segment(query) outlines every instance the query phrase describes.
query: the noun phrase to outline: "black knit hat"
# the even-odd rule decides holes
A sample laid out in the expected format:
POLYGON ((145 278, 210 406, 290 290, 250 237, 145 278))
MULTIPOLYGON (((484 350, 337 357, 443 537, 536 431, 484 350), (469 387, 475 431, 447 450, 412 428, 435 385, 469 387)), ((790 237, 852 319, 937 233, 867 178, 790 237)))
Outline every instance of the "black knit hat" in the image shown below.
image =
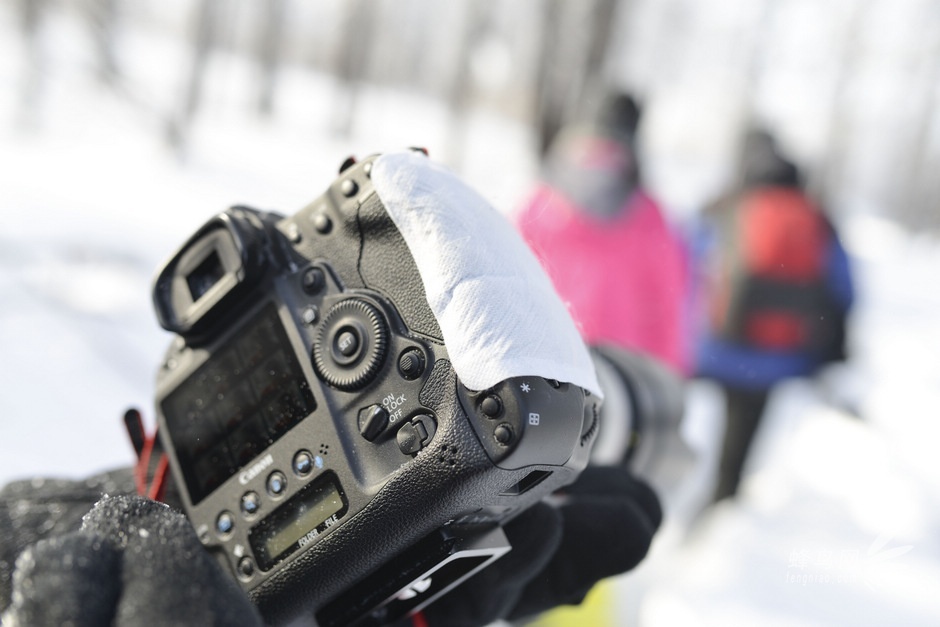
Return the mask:
POLYGON ((632 141, 637 129, 641 113, 641 109, 638 103, 629 93, 615 92, 605 97, 600 106, 596 119, 596 124, 601 130, 614 136, 632 141))
POLYGON ((741 173, 743 185, 747 187, 770 185, 774 185, 794 187, 799 186, 801 175, 796 165, 780 153, 775 139, 770 133, 762 129, 751 129, 745 134, 742 152, 741 173))

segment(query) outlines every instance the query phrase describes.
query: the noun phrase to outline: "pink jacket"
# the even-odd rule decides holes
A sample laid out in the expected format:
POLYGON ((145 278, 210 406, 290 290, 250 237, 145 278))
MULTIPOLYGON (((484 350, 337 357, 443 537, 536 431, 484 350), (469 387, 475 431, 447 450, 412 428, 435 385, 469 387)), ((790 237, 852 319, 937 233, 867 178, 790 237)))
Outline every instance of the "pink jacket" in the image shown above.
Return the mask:
POLYGON ((641 190, 633 194, 622 212, 614 219, 601 219, 578 209, 565 196, 546 185, 541 185, 517 217, 517 226, 544 266, 580 328, 585 341, 591 344, 611 344, 653 355, 682 373, 689 371, 689 351, 684 317, 688 280, 685 252, 680 240, 667 224, 654 200, 641 190))

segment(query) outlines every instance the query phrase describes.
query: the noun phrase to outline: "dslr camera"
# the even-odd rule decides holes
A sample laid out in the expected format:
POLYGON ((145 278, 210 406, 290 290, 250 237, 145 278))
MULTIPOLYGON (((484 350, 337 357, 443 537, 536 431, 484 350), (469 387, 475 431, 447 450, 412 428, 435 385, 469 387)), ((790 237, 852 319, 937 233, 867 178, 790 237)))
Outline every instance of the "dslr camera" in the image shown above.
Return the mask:
POLYGON ((577 385, 526 375, 508 379, 486 390, 467 389, 455 373, 412 255, 369 180, 375 156, 360 162, 348 160, 326 192, 291 217, 239 206, 214 216, 176 252, 155 278, 153 297, 159 324, 176 335, 158 372, 156 399, 159 435, 182 506, 202 541, 259 607, 266 620, 279 623, 302 613, 313 613, 320 627, 382 624, 414 613, 511 549, 500 526, 553 491, 574 481, 587 463, 598 426, 599 399, 577 385))

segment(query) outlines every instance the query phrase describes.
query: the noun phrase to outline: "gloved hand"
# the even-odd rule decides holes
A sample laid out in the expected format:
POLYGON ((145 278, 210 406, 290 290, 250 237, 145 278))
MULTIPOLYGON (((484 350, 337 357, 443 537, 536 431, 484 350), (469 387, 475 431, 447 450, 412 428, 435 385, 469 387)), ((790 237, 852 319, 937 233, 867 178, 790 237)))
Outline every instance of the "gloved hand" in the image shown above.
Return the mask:
POLYGON ((543 502, 531 508, 505 526, 505 532, 513 548, 509 553, 425 609, 424 614, 430 627, 477 627, 501 619, 513 620, 532 616, 560 605, 580 603, 594 584, 604 578, 623 573, 635 567, 645 556, 662 519, 662 511, 657 496, 646 484, 636 479, 623 467, 588 467, 575 483, 556 495, 555 503, 543 502))
MULTIPOLYGON (((86 626, 177 625, 262 626, 261 617, 244 593, 201 546, 188 520, 169 506, 136 496, 104 496, 83 518, 79 529, 41 539, 19 555, 12 576, 12 601, 1 619, 8 626, 86 626)), ((55 504, 47 497, 32 502, 16 501, 22 510, 34 509, 31 520, 38 535, 73 516, 56 519, 54 511, 74 511, 75 501, 55 504), (44 503, 49 516, 44 523, 35 516, 36 501, 44 503)), ((5 558, 25 536, 15 532, 23 524, 9 500, 0 501, 0 533, 5 558)), ((65 482, 58 482, 53 488, 64 487, 65 482)), ((43 485, 36 491, 43 494, 43 485)))
MULTIPOLYGON (((0 566, 6 593, 12 582, 12 601, 3 616, 3 625, 72 625, 95 627, 110 625, 228 625, 261 626, 262 620, 248 598, 202 547, 187 519, 167 506, 135 496, 105 496, 85 515, 78 530, 69 530, 97 487, 116 483, 89 482, 19 483, 0 492, 0 566), (12 555, 24 548, 10 577, 12 555)), ((653 491, 620 467, 588 467, 577 482, 556 496, 555 503, 540 503, 510 522, 505 530, 514 550, 425 610, 424 615, 430 627, 478 627, 499 619, 514 619, 533 615, 559 605, 579 603, 598 580, 632 569, 645 555, 663 515, 653 491)))

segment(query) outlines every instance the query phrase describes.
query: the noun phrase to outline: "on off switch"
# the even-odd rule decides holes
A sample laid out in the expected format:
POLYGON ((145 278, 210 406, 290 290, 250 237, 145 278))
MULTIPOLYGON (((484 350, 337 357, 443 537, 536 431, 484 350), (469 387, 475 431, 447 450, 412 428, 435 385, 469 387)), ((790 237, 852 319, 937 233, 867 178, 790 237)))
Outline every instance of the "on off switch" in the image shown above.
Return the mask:
POLYGON ((383 407, 379 405, 371 405, 371 406, 361 409, 358 416, 358 421, 360 433, 367 441, 373 441, 388 427, 389 417, 387 410, 383 407))

